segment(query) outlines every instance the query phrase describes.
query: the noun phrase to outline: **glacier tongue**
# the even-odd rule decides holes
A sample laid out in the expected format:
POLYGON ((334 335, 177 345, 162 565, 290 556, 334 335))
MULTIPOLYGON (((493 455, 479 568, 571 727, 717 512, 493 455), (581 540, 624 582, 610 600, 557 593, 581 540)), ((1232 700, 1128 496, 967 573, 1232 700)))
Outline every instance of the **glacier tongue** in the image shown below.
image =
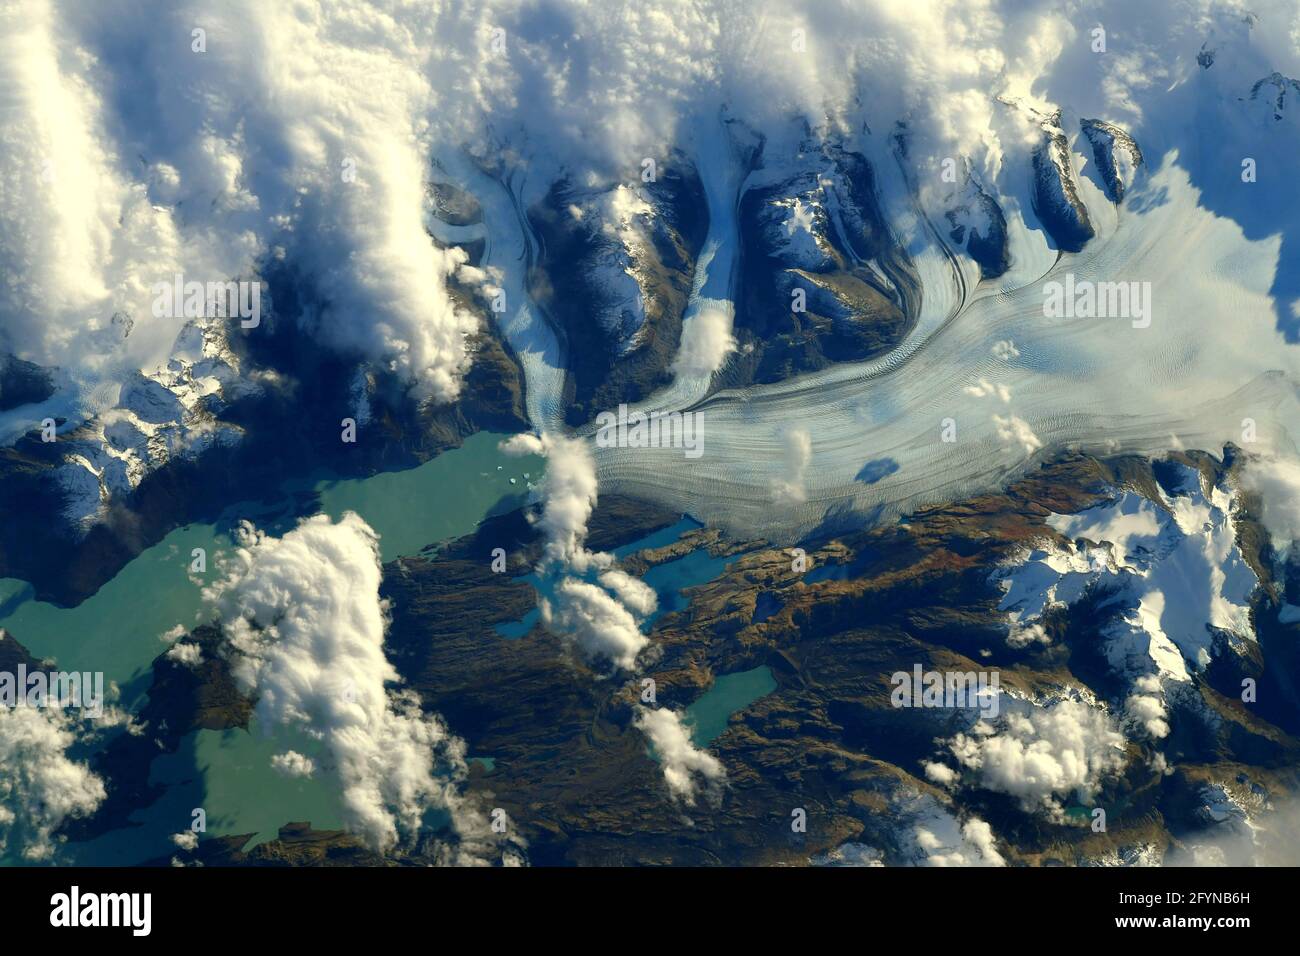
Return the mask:
MULTIPOLYGON (((991 489, 1063 449, 1157 455, 1171 448, 1217 449, 1242 439, 1243 420, 1256 424, 1254 451, 1291 454, 1297 445, 1300 404, 1294 384, 1300 377, 1300 357, 1279 332, 1268 291, 1278 250, 1277 237, 1249 240, 1235 223, 1203 209, 1186 173, 1168 156, 1159 170, 1143 178, 1127 196, 1115 229, 1074 254, 1062 254, 1049 274, 1012 289, 982 284, 972 295, 962 293, 949 259, 914 252, 925 292, 919 322, 899 348, 876 360, 839 366, 776 384, 714 394, 696 406, 705 419, 703 457, 688 460, 676 449, 596 449, 602 488, 651 498, 707 521, 790 540, 846 509, 883 518, 991 489), (1144 328, 1125 318, 1057 319, 1044 317, 1044 281, 1068 274, 1090 281, 1137 278, 1151 283, 1152 322, 1144 328), (812 450, 805 500, 774 508, 769 489, 782 478, 784 435, 791 426, 807 430, 812 450), (866 462, 892 462, 887 474, 867 484, 858 479, 866 462), (951 422, 955 440, 944 441, 944 426, 951 422)), ((672 389, 656 400, 691 398, 672 389)))
POLYGON ((481 266, 499 280, 505 311, 499 318, 503 336, 519 360, 527 380, 526 397, 528 418, 539 431, 563 429, 565 368, 559 341, 527 294, 527 273, 536 257, 535 242, 523 211, 525 194, 529 184, 525 173, 515 168, 498 179, 478 166, 471 158, 456 150, 439 156, 439 165, 449 181, 471 194, 481 207, 482 225, 468 230, 435 222, 426 223, 441 241, 453 242, 463 237, 481 238, 485 243, 481 266))

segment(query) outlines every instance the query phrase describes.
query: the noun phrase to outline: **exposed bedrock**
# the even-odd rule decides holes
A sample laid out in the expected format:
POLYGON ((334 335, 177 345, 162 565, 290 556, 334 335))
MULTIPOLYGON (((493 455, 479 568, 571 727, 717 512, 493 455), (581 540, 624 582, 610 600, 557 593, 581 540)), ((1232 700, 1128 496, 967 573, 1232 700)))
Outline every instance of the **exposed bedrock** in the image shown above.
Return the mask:
POLYGON ((1033 206, 1035 213, 1060 250, 1077 253, 1096 234, 1088 212, 1079 194, 1069 141, 1060 125, 1061 117, 1059 112, 1043 124, 1043 141, 1033 152, 1033 206))
POLYGON ((769 157, 775 180, 746 190, 740 200, 741 273, 737 289, 735 331, 738 349, 718 382, 722 388, 774 382, 835 363, 864 360, 894 347, 906 333, 919 307, 919 284, 906 251, 899 246, 881 211, 874 174, 866 158, 828 143, 808 141, 796 158, 769 157))
POLYGON ((562 335, 567 356, 566 421, 579 426, 618 404, 639 402, 671 380, 670 366, 676 356, 697 260, 709 221, 699 174, 679 151, 654 171, 654 180, 604 184, 588 189, 566 180, 557 183, 527 212, 529 221, 541 248, 529 276, 529 294, 562 335))

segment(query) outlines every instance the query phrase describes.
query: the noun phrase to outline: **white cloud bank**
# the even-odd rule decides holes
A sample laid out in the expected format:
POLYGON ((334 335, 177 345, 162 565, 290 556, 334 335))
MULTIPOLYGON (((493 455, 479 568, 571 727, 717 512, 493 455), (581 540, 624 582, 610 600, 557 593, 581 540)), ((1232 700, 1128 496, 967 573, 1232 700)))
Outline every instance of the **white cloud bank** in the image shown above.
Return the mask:
POLYGON ((701 785, 710 801, 716 804, 721 798, 721 793, 726 781, 726 773, 721 761, 710 753, 695 746, 679 712, 663 708, 650 709, 639 706, 633 723, 648 738, 662 767, 665 780, 671 795, 689 806, 694 806, 701 785))
POLYGON ((812 447, 811 436, 806 428, 788 428, 782 436, 782 452, 785 464, 783 477, 772 481, 772 494, 774 503, 779 506, 788 506, 804 502, 807 496, 806 478, 812 455, 812 447))
POLYGON ((1295 541, 1300 540, 1300 461, 1279 457, 1251 459, 1240 472, 1240 482, 1243 487, 1260 495, 1262 506, 1262 521, 1278 552, 1285 552, 1295 541))
MULTIPOLYGON (((121 360, 144 368, 176 335, 149 316, 151 283, 178 271, 213 279, 248 275, 265 255, 283 259, 312 290, 303 329, 409 376, 424 397, 454 399, 468 359, 463 338, 477 326, 446 294, 461 255, 436 248, 424 231, 424 187, 431 158, 467 146, 499 167, 521 156, 535 168, 530 188, 544 191, 560 170, 623 177, 691 138, 684 126, 713 116, 724 101, 735 119, 771 135, 793 115, 820 127, 887 131, 905 123, 914 165, 929 170, 941 157, 960 157, 983 183, 996 184, 1009 155, 1023 156, 1038 129, 1010 100, 1048 111, 1069 91, 1079 111, 1138 127, 1152 89, 1184 80, 1202 43, 1240 33, 1244 6, 1193 0, 1135 18, 1123 0, 1094 0, 1067 12, 1054 0, 883 2, 863 6, 765 0, 740 5, 709 0, 586 3, 560 0, 540 8, 507 0, 411 3, 383 0, 309 2, 109 0, 88 4, 27 0, 0 7, 0 163, 9 173, 0 185, 0 265, 12 280, 0 288, 0 343, 39 360, 79 371, 121 360), (1106 57, 1091 53, 1089 32, 1098 22, 1116 28, 1106 57), (112 316, 121 311, 137 323, 127 343, 111 334, 112 316)), ((1262 62, 1294 76, 1299 46, 1293 5, 1285 0, 1252 3, 1262 25, 1250 38, 1262 62)), ((733 346, 725 303, 693 325, 678 360, 693 369, 713 369, 733 346)))
POLYGON ((604 660, 626 670, 634 670, 638 654, 650 641, 641 631, 642 622, 657 610, 657 596, 651 586, 613 566, 614 557, 607 553, 589 551, 585 546, 588 522, 597 502, 597 478, 590 448, 583 441, 547 433, 542 435, 518 434, 502 443, 502 450, 511 455, 536 454, 547 458, 546 474, 539 486, 543 512, 535 522, 544 539, 544 553, 539 573, 554 575, 556 582, 550 597, 539 600, 542 622, 570 642, 589 660, 604 660), (578 577, 590 573, 596 574, 596 584, 578 577))
MULTIPOLYGON (((220 611, 232 652, 233 672, 240 689, 257 697, 256 715, 264 727, 297 727, 323 741, 332 772, 340 784, 345 824, 381 853, 414 839, 428 809, 448 811, 460 842, 452 855, 453 862, 477 862, 493 852, 493 837, 482 814, 461 795, 460 786, 466 775, 464 742, 448 732, 438 716, 422 712, 415 694, 385 687, 400 678, 382 651, 388 611, 379 596, 381 569, 377 537, 359 516, 348 512, 336 523, 323 515, 307 518, 280 539, 266 536, 245 525, 223 579, 204 592, 220 611)), ((300 756, 289 751, 275 763, 281 772, 304 773, 309 768, 300 756)))
MULTIPOLYGON (((1125 739, 1107 712, 1080 700, 1063 699, 1042 707, 1030 706, 1022 712, 1010 712, 994 724, 981 721, 968 733, 960 733, 946 742, 947 748, 974 785, 1018 798, 1025 812, 1044 811, 1055 817, 1063 811, 1061 799, 1069 796, 1081 800, 1092 799, 1106 775, 1119 771, 1126 764, 1125 739)), ((956 776, 926 769, 935 782, 951 782, 956 776)))
POLYGON ((81 736, 80 723, 58 709, 23 706, 0 708, 0 856, 15 852, 30 861, 47 861, 55 855, 57 830, 70 819, 88 816, 96 810, 107 794, 102 780, 84 763, 69 758, 67 752, 81 736))
POLYGON ((0 286, 0 348, 67 369, 77 380, 117 379, 132 366, 148 372, 165 359, 181 322, 152 316, 153 285, 178 273, 201 282, 249 277, 267 256, 289 264, 315 304, 294 317, 306 333, 392 369, 413 384, 419 399, 453 400, 470 359, 464 338, 478 329, 477 318, 453 304, 445 285, 463 262, 463 253, 438 249, 424 230, 426 173, 433 148, 434 76, 427 72, 441 13, 435 5, 339 2, 280 5, 252 2, 54 4, 33 0, 0 8, 0 84, 6 91, 0 128, 0 161, 10 173, 0 187, 0 268, 13 279, 0 286), (129 337, 112 321, 119 313, 132 323, 129 337), (201 50, 191 31, 204 30, 201 50))

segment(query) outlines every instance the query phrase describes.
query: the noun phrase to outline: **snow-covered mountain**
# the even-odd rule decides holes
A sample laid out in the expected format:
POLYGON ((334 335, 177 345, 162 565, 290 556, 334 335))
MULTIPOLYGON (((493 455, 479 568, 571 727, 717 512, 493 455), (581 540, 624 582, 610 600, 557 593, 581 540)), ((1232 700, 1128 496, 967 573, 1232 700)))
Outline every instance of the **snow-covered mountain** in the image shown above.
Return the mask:
POLYGON ((1035 545, 994 577, 1005 594, 1000 607, 1008 612, 1008 645, 1051 644, 1051 615, 1083 607, 1099 633, 1101 655, 1128 686, 1127 710, 1142 732, 1157 739, 1169 734, 1164 687, 1189 681, 1222 655, 1250 657, 1257 638, 1251 620, 1251 600, 1260 582, 1238 547, 1234 516, 1238 494, 1231 488, 1207 485, 1205 477, 1190 465, 1174 464, 1160 470, 1163 485, 1144 494, 1126 489, 1111 502, 1071 515, 1049 515, 1046 522, 1061 538, 1035 545))
POLYGON ((166 365, 147 375, 136 371, 126 374, 115 404, 59 438, 63 461, 53 472, 53 478, 64 492, 62 517, 81 533, 95 523, 111 501, 124 502, 149 473, 175 460, 197 462, 213 445, 238 443, 243 428, 221 421, 221 414, 230 402, 260 391, 256 375, 241 374, 240 361, 228 347, 226 321, 192 320, 182 328, 166 365))

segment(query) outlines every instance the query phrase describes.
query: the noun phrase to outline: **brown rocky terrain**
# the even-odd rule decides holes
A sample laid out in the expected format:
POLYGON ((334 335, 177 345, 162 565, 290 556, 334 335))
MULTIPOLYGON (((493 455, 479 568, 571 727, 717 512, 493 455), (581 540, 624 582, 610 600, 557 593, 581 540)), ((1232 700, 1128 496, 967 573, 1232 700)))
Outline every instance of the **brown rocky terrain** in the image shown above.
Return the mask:
MULTIPOLYGON (((898 805, 917 792, 950 801, 926 782, 920 765, 951 726, 943 711, 897 710, 890 705, 888 674, 917 662, 929 669, 1000 670, 1003 688, 1035 694, 1078 685, 1105 699, 1112 694, 1085 611, 1053 622, 1056 640, 1043 649, 1009 649, 989 571, 1029 541, 1056 534, 1042 522, 1048 511, 1074 512, 1107 499, 1115 486, 1157 489, 1150 463, 1077 457, 1055 463, 1007 490, 918 514, 899 525, 839 537, 809 548, 810 565, 843 573, 809 583, 793 569, 790 555, 757 542, 729 546, 743 551, 718 579, 690 590, 690 606, 655 622, 653 659, 636 681, 600 680, 572 658, 542 627, 514 642, 495 635, 494 626, 517 616, 526 596, 484 570, 486 550, 506 529, 488 526, 430 561, 405 561, 385 586, 394 602, 391 653, 428 705, 444 714, 475 752, 494 755, 495 770, 474 778, 474 787, 508 811, 527 839, 532 863, 799 863, 846 840, 866 842, 900 861, 898 805), (726 765, 729 786, 718 809, 674 805, 631 717, 643 675, 656 680, 660 706, 686 706, 711 686, 716 676, 764 664, 772 669, 778 688, 733 717, 730 729, 709 747, 726 765), (799 806, 808 812, 808 833, 791 833, 790 811, 799 806), (439 613, 448 592, 456 594, 454 614, 439 613), (758 603, 777 607, 756 621, 758 603)), ((955 795, 962 806, 993 820, 1013 863, 1081 862, 1132 846, 1172 847, 1196 822, 1187 815, 1207 777, 1233 781, 1244 758, 1249 781, 1276 795, 1295 789, 1300 753, 1293 722, 1285 730, 1233 696, 1237 671, 1253 673, 1274 700, 1284 692, 1274 673, 1294 667, 1294 660, 1267 661, 1262 657, 1236 660, 1232 675, 1208 673, 1194 692, 1207 705, 1179 708, 1180 726, 1166 748, 1179 771, 1165 776, 1144 761, 1142 745, 1130 742, 1128 768, 1108 782, 1098 804, 1111 808, 1107 833, 1077 822, 1051 823, 1024 813, 1002 794, 966 790, 955 795)), ((598 538, 617 526, 620 544, 669 521, 669 515, 631 520, 625 501, 603 501, 592 524, 598 538)), ((641 553, 624 563, 637 572, 695 546, 719 547, 717 531, 701 530, 678 544, 641 553)), ((1206 455, 1186 460, 1210 473, 1222 468, 1206 455)), ((1266 588, 1258 615, 1269 614, 1266 588)))
MULTIPOLYGON (((1055 462, 1000 492, 920 512, 900 523, 805 543, 807 567, 798 572, 790 553, 761 541, 734 541, 707 527, 626 558, 622 566, 639 574, 700 547, 731 559, 721 576, 687 590, 688 605, 655 620, 640 674, 610 677, 580 662, 560 638, 538 625, 520 639, 506 639, 495 629, 533 609, 532 587, 518 580, 540 557, 540 541, 520 511, 485 521, 475 534, 385 566, 383 592, 393 607, 387 654, 406 680, 467 744, 469 753, 492 756, 492 769, 473 764, 468 787, 484 806, 505 808, 534 865, 661 864, 802 864, 849 841, 875 847, 889 864, 917 860, 908 836, 920 802, 990 821, 1006 862, 1031 865, 1074 864, 1131 856, 1136 847, 1171 852, 1206 827, 1203 792, 1217 784, 1244 804, 1263 807, 1300 787, 1294 627, 1276 623, 1279 591, 1247 498, 1238 516, 1239 544, 1262 579, 1254 610, 1260 645, 1240 653, 1228 649, 1170 705, 1173 731, 1162 744, 1170 772, 1152 762, 1151 743, 1128 739, 1123 769, 1106 776, 1094 803, 1107 809, 1108 829, 1093 833, 1084 807, 1070 807, 1061 821, 1027 812, 1006 795, 966 784, 948 792, 928 783, 922 765, 962 723, 953 710, 892 707, 889 676, 900 669, 997 670, 1004 692, 1041 697, 1076 687, 1113 704, 1125 690, 1099 654, 1096 610, 1087 599, 1048 615, 1051 643, 1010 648, 990 571, 1030 543, 1057 536, 1043 520, 1049 512, 1074 512, 1109 499, 1119 486, 1157 494, 1159 465, 1134 459, 1103 461, 1076 455, 1055 462), (705 693, 719 676, 762 666, 770 668, 777 687, 736 714, 708 748, 727 768, 721 802, 675 803, 633 717, 645 677, 655 680, 659 707, 684 708, 705 693), (1237 691, 1242 674, 1258 679, 1261 705, 1243 703, 1237 691), (491 573, 491 551, 506 548, 511 574, 491 573), (807 812, 807 832, 793 833, 789 821, 796 808, 807 812)), ((177 728, 237 725, 247 706, 228 697, 217 664, 193 686, 160 665, 150 706, 177 728)), ((201 852, 210 864, 374 862, 342 835, 307 833, 303 824, 244 855, 235 839, 201 852)), ((679 516, 611 495, 602 499, 590 525, 590 547, 613 549, 676 523, 679 516)), ((1204 454, 1179 457, 1214 479, 1234 465, 1231 448, 1223 464, 1204 454)))

